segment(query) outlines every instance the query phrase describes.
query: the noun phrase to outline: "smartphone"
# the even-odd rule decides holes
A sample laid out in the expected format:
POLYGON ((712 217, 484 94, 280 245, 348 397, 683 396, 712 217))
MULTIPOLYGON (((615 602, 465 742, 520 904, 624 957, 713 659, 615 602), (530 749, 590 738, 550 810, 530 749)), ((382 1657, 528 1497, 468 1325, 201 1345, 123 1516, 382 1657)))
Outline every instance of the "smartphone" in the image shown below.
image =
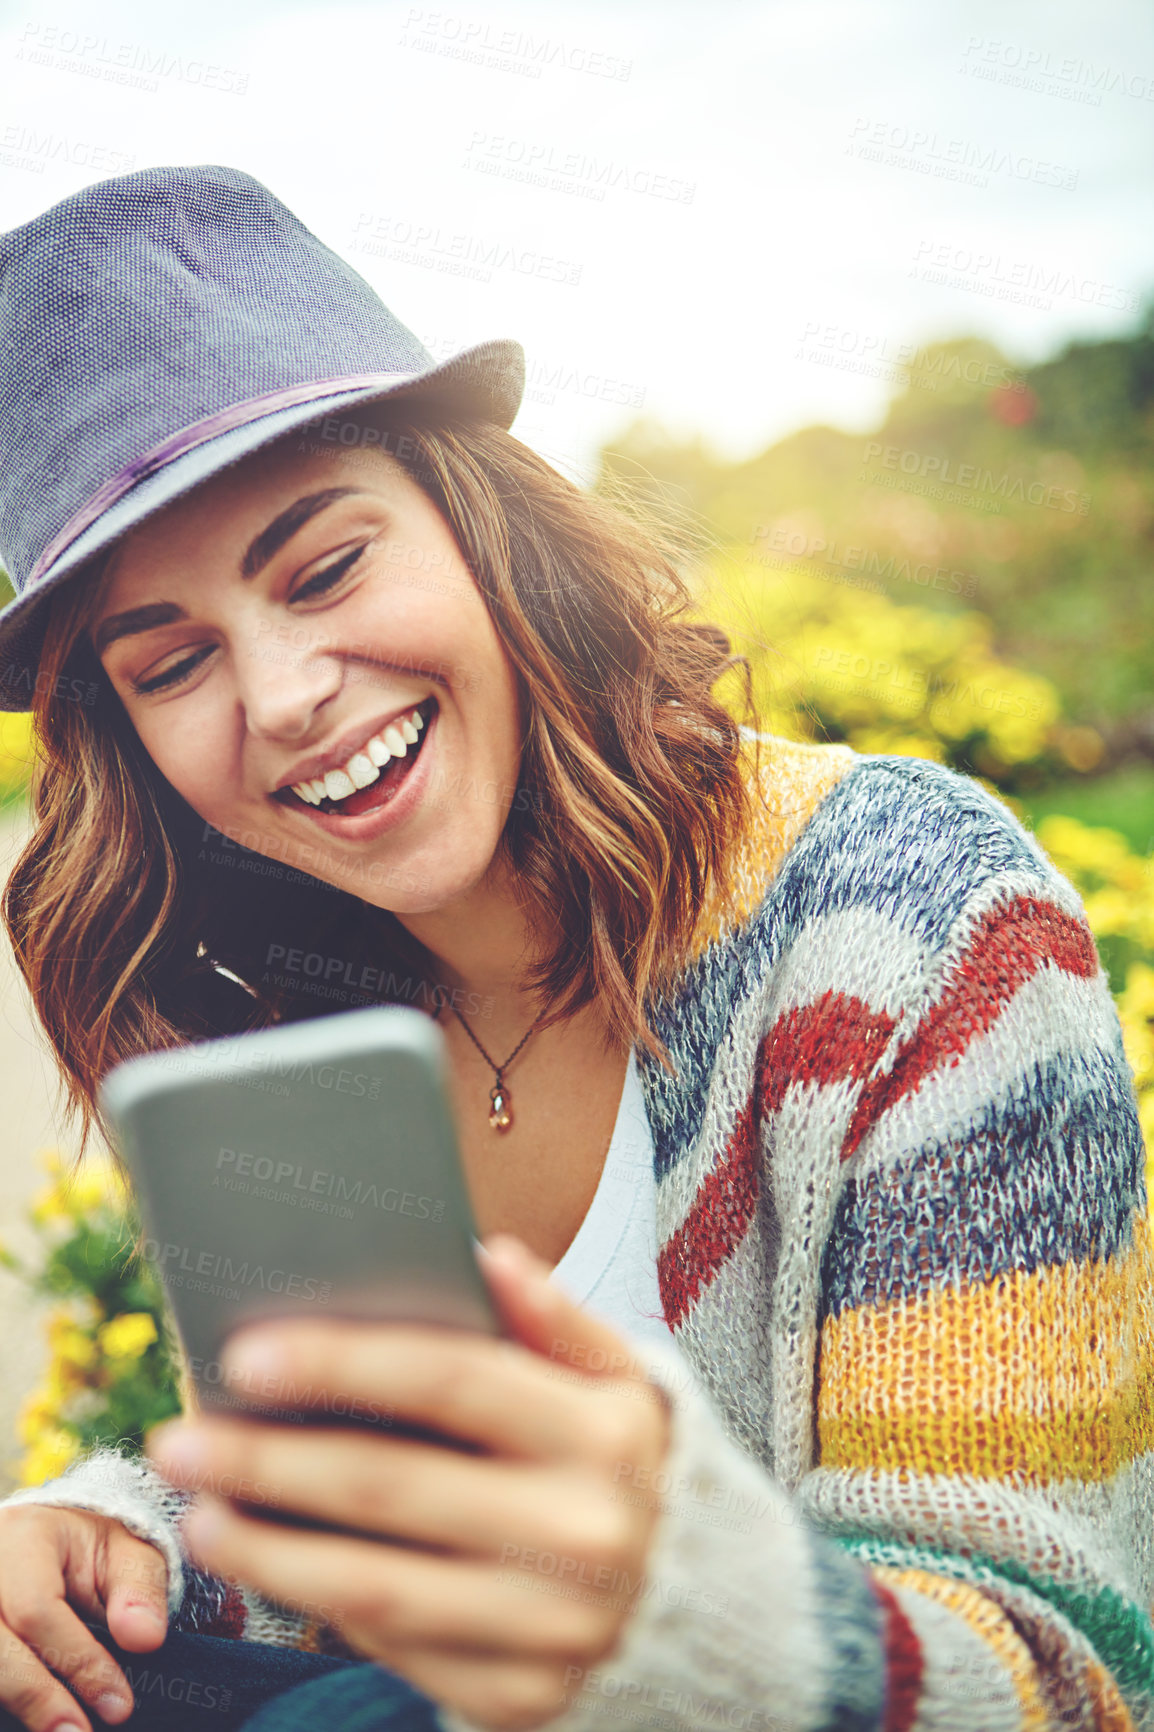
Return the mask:
MULTIPOLYGON (((98 1101, 135 1186, 144 1234, 142 1249, 164 1287, 202 1409, 234 1412, 249 1407, 244 1386, 224 1374, 221 1354, 227 1335, 245 1323, 285 1316, 421 1322, 501 1336, 505 1333, 475 1256, 476 1234, 448 1093, 444 1035, 432 1019, 409 1007, 360 1009, 133 1058, 110 1070, 99 1088, 98 1101)), ((379 1423, 412 1434, 385 1413, 303 1411, 295 1404, 261 1409, 267 1417, 311 1423, 379 1423)))

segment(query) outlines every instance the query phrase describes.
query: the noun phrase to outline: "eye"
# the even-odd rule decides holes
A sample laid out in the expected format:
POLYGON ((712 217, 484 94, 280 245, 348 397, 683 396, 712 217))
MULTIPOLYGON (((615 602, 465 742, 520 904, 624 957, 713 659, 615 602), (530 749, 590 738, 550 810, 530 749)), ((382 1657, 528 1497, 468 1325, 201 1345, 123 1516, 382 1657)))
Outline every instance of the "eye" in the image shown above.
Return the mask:
POLYGON ((359 546, 339 560, 321 570, 299 587, 290 598, 293 601, 326 593, 358 562, 369 544, 367 543, 359 546))
POLYGON ((172 665, 161 674, 150 680, 139 681, 133 680, 129 682, 136 695, 149 695, 179 683, 210 653, 213 646, 206 646, 205 649, 172 665))

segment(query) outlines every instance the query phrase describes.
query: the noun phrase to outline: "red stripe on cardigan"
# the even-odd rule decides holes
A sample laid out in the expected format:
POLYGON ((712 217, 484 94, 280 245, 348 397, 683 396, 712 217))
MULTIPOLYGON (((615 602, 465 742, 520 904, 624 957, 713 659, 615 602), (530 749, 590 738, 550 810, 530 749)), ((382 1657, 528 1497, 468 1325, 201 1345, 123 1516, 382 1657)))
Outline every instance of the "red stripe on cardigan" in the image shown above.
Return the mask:
POLYGON ((917 1718, 924 1669, 921 1643, 895 1595, 871 1573, 869 1579, 871 1589, 880 1602, 884 1615, 883 1649, 886 1674, 886 1700, 882 1732, 910 1732, 917 1718))
POLYGON ((792 1084, 811 1082, 822 1085, 864 1078, 882 1053, 895 1025, 893 1017, 873 1011, 861 999, 829 989, 817 1000, 779 1016, 760 1045, 758 1054, 756 1094, 759 1120, 780 1108, 787 1090, 792 1084))
POLYGON ((926 1015, 887 1073, 873 1078, 863 1089, 840 1153, 843 1162, 852 1156, 868 1128, 901 1098, 917 1092, 924 1078, 945 1063, 956 1063, 973 1037, 989 1029, 1020 987, 1048 960, 1072 975, 1092 979, 1100 967, 1092 935, 1084 920, 1067 914, 1049 902, 1033 897, 1018 897, 1002 908, 991 910, 977 923, 970 945, 954 968, 958 980, 926 1015))
POLYGON ((244 1637, 247 1619, 247 1608, 242 1592, 236 1584, 229 1584, 219 1610, 196 1629, 196 1634, 229 1639, 240 1639, 244 1637))
POLYGON ((667 1323, 673 1331, 746 1233, 755 1210, 759 1185, 757 1167, 757 1137, 751 1101, 741 1112, 721 1158, 703 1180, 689 1214, 659 1253, 657 1264, 659 1289, 667 1323))
POLYGON ((819 1000, 781 1015, 759 1044, 752 1097, 740 1116, 721 1161, 702 1181, 690 1212, 658 1257, 658 1278, 667 1324, 674 1328, 744 1237, 753 1215, 759 1189, 758 1156, 762 1119, 779 1107, 788 1087, 797 1082, 827 1083, 864 1076, 880 1054, 893 1029, 893 1019, 871 1011, 860 999, 828 990, 819 1000))

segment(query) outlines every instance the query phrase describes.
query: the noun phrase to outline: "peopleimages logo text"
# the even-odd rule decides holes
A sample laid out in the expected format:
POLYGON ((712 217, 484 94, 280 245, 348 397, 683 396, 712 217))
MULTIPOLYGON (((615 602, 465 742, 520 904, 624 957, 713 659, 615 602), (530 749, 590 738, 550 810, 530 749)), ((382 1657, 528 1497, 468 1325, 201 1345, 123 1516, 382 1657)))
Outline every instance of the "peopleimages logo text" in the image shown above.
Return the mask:
POLYGON ((255 1156, 250 1152, 221 1146, 216 1159, 216 1171, 241 1178, 251 1177, 275 1190, 279 1188, 301 1192, 423 1219, 441 1220, 444 1212, 443 1200, 401 1190, 394 1186, 379 1187, 373 1183, 321 1169, 306 1169, 303 1163, 272 1159, 268 1156, 255 1156))
POLYGON ((247 1262, 236 1263, 227 1255, 146 1239, 142 1246, 143 1256, 155 1266, 164 1283, 182 1286, 189 1285, 181 1278, 186 1274, 208 1282, 223 1283, 231 1289, 258 1288, 262 1291, 324 1303, 331 1297, 331 1284, 280 1269, 247 1262))
POLYGON ((1006 471, 998 475, 973 463, 955 463, 953 458, 913 449, 887 445, 872 440, 867 442, 863 460, 868 464, 879 460, 885 469, 920 478, 930 478, 938 485, 951 484, 957 488, 980 495, 1044 506, 1067 513, 1087 515, 1091 497, 1076 490, 1013 476, 1006 471))

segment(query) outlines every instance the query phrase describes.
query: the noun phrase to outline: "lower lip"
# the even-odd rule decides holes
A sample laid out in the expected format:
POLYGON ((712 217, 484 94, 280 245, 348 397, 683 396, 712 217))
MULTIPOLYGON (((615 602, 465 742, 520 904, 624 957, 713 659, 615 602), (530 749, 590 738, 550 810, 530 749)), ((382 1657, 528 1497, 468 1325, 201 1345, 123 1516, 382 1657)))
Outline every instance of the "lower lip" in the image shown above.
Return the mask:
POLYGON ((355 842, 373 840, 405 821, 422 798, 430 772, 428 768, 432 749, 432 736, 436 730, 440 712, 438 708, 425 724, 421 749, 413 767, 392 796, 379 806, 356 816, 326 812, 314 808, 302 807, 303 814, 331 836, 355 842))

